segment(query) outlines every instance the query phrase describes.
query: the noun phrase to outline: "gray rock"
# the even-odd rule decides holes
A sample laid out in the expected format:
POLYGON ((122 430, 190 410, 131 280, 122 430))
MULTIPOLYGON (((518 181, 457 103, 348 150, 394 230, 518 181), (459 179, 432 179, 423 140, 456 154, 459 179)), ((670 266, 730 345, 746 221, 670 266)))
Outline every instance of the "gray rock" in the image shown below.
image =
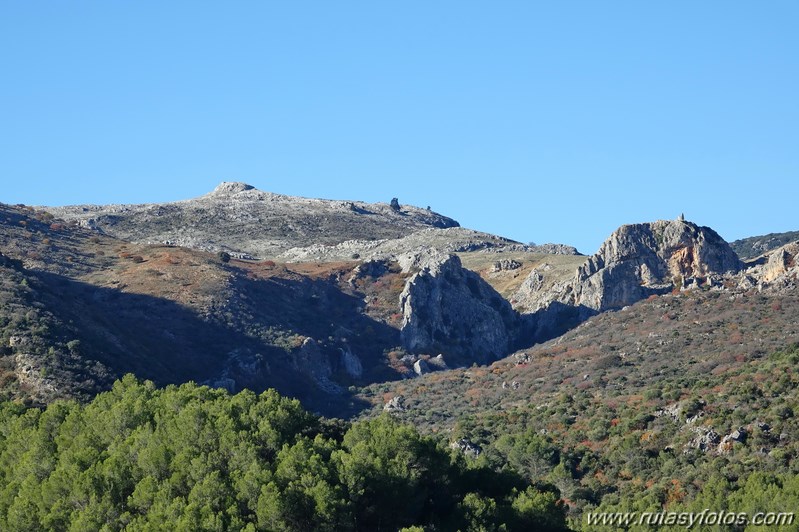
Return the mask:
POLYGON ((458 257, 429 251, 410 257, 406 257, 399 262, 405 268, 418 270, 407 282, 400 296, 400 306, 403 316, 401 331, 402 345, 410 352, 420 353, 439 352, 458 358, 464 363, 472 362, 487 363, 509 353, 520 328, 520 319, 508 302, 477 274, 463 268, 458 257))
POLYGON ((353 354, 349 347, 339 349, 341 356, 341 363, 346 373, 351 377, 358 379, 363 375, 363 366, 361 360, 357 355, 353 354))
POLYGON ((519 269, 522 265, 521 263, 513 259, 503 259, 494 263, 491 269, 492 272, 509 271, 519 269))
POLYGON ((406 410, 404 404, 404 398, 400 395, 395 396, 386 403, 383 408, 384 411, 389 413, 398 412, 402 412, 406 410))
POLYGON ((438 355, 427 360, 427 364, 431 369, 440 370, 448 370, 449 368, 442 354, 438 354, 438 355))
POLYGON ((745 428, 742 427, 734 431, 729 435, 730 439, 739 442, 745 442, 747 438, 748 434, 745 428))
POLYGON ((754 288, 771 292, 784 292, 792 290, 797 286, 799 277, 799 240, 785 245, 775 250, 769 252, 755 261, 748 263, 749 267, 738 276, 738 289, 747 290, 754 288))
MULTIPOLYGON (((604 242, 597 253, 587 259, 584 265, 579 268, 571 282, 548 295, 549 303, 556 302, 583 309, 588 313, 619 309, 655 294, 663 294, 692 283, 699 285, 705 284, 708 277, 739 272, 743 265, 727 243, 711 229, 678 219, 674 220, 621 226, 604 242)), ((525 287, 526 291, 535 295, 537 280, 533 278, 525 287)), ((539 305, 544 306, 539 296, 539 305)))
POLYGON ((688 448, 697 449, 703 452, 707 452, 716 447, 721 440, 719 434, 711 428, 703 427, 698 427, 695 431, 699 434, 689 442, 686 447, 688 448))
POLYGON ((20 336, 9 336, 8 343, 9 347, 17 347, 26 345, 30 343, 30 339, 26 337, 20 336))
POLYGON ((312 338, 306 338, 300 348, 293 355, 294 369, 307 374, 316 384, 322 390, 333 395, 339 395, 343 392, 343 388, 331 380, 332 372, 331 364, 327 354, 322 351, 317 341, 312 338))
POLYGON ((475 444, 466 438, 462 438, 456 441, 455 441, 450 444, 450 448, 457 450, 469 457, 475 459, 481 454, 482 450, 481 446, 475 444))
POLYGON ((425 360, 419 359, 414 363, 413 368, 414 372, 418 375, 422 375, 430 372, 430 367, 425 360))

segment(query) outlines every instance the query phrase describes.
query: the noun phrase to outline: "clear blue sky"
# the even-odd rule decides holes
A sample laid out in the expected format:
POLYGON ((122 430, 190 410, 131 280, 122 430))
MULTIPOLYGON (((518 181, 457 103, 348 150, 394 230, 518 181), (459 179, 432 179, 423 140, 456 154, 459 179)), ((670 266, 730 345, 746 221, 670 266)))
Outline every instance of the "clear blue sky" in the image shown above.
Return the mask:
POLYGON ((620 224, 679 216, 716 228, 727 239, 799 228, 799 2, 672 1, 326 2, 37 2, 0 0, 0 202, 50 204, 169 201, 202 195, 223 180, 245 181, 267 191, 314 197, 387 201, 392 197, 452 216, 464 225, 525 241, 570 243, 590 253, 620 224))

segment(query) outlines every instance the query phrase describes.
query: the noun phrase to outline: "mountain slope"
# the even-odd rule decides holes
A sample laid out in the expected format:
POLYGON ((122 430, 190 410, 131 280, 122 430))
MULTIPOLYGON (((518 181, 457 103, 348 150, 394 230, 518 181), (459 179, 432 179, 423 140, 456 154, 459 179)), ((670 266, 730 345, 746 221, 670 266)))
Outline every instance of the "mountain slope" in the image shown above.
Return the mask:
POLYGON ((599 314, 561 337, 517 353, 487 367, 454 370, 407 381, 371 385, 363 390, 362 398, 374 404, 373 415, 387 409, 400 420, 481 450, 480 461, 505 465, 535 481, 554 483, 568 500, 574 517, 594 507, 611 511, 674 509, 675 504, 697 498, 712 473, 728 480, 727 494, 742 487, 755 472, 799 473, 794 457, 799 450, 799 422, 794 414, 799 400, 799 378, 795 372, 799 341, 799 294, 795 291, 739 290, 692 291, 651 297, 621 311, 599 314), (646 498, 643 509, 635 503, 646 498))
POLYGON ((744 260, 752 259, 791 242, 799 240, 799 231, 781 233, 772 233, 765 235, 750 237, 731 242, 730 245, 740 258, 744 260))
POLYGON ((268 261, 224 260, 218 254, 165 245, 133 244, 54 217, 46 211, 0 205, 0 244, 4 253, 3 280, 8 290, 0 332, 5 351, 0 364, 5 371, 6 391, 13 396, 43 402, 66 396, 88 397, 128 371, 161 384, 193 380, 232 390, 276 388, 284 394, 301 398, 307 407, 343 416, 357 406, 350 403, 348 387, 412 376, 415 363, 426 367, 428 358, 440 354, 440 367, 488 362, 508 353, 519 335, 517 319, 509 304, 477 275, 462 268, 457 258, 435 252, 410 253, 393 260, 285 264, 268 261), (499 340, 471 347, 452 331, 486 328, 499 340), (431 324, 419 317, 439 315, 435 343, 418 343, 419 333, 431 324), (438 291, 460 293, 457 301, 424 298, 415 287, 423 285, 438 291), (438 264, 451 263, 444 278, 430 273, 438 264), (495 321, 485 322, 485 312, 499 312, 495 321), (407 284, 412 295, 400 298, 407 284))
POLYGON ((497 236, 459 227, 459 222, 426 209, 407 205, 314 199, 295 197, 260 191, 248 184, 223 182, 210 193, 194 199, 161 204, 83 205, 43 208, 51 214, 130 242, 157 244, 165 243, 209 251, 226 251, 239 258, 266 258, 287 262, 330 262, 356 259, 388 258, 423 248, 434 248, 444 252, 485 250, 498 251, 502 250, 576 254, 574 247, 553 244, 528 246, 497 236))

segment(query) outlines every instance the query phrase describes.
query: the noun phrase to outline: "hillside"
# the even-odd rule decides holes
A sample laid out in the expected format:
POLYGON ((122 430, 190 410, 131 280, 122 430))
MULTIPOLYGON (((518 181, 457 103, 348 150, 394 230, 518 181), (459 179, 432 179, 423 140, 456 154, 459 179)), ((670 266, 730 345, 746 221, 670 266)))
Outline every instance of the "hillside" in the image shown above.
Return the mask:
POLYGON ((570 502, 573 516, 579 520, 582 512, 598 506, 606 511, 643 509, 636 501, 647 500, 645 508, 673 508, 700 497, 711 473, 728 479, 727 496, 731 496, 753 472, 799 473, 799 463, 792 459, 799 451, 799 423, 793 415, 799 398, 799 378, 795 373, 799 335, 799 295, 795 292, 722 291, 694 291, 651 297, 621 311, 599 314, 563 336, 489 365, 424 376, 416 380, 367 386, 360 394, 380 413, 388 403, 395 417, 452 441, 465 441, 482 449, 481 460, 498 464, 506 463, 535 482, 553 482, 570 502), (517 454, 532 445, 537 451, 526 457, 517 454))
POLYGON ((771 233, 767 235, 756 236, 742 239, 731 242, 730 245, 742 260, 750 260, 791 242, 799 240, 799 231, 793 231, 782 233, 771 233))
MULTIPOLYGON (((508 353, 526 341, 517 315, 487 281, 444 254, 428 248, 383 259, 293 263, 227 259, 218 254, 171 245, 131 243, 71 221, 60 221, 47 211, 0 205, 0 245, 4 255, 2 326, 2 388, 9 396, 44 403, 58 397, 89 397, 129 371, 162 384, 195 381, 238 391, 246 387, 259 391, 273 386, 289 396, 301 398, 307 407, 331 414, 344 415, 358 408, 348 392, 349 387, 408 377, 426 369, 431 356, 441 354, 434 369, 488 362, 508 353), (414 287, 425 285, 458 296, 445 304, 430 299, 414 287), (485 343, 466 344, 454 324, 466 331, 484 329, 485 343), (437 277, 434 270, 450 260, 446 277, 437 277), (428 320, 425 315, 438 315, 438 321, 428 320)), ((462 254, 485 257, 472 263, 487 264, 511 252, 487 253, 481 250, 462 254)))
POLYGON ((537 489, 519 477, 471 465, 433 440, 388 419, 347 424, 320 419, 303 411, 298 402, 283 398, 273 391, 257 395, 248 390, 233 396, 224 391, 190 384, 162 389, 128 376, 86 405, 70 402, 55 403, 43 410, 26 410, 12 403, 0 403, 0 530, 225 530, 352 531, 395 530, 402 528, 446 530, 473 529, 501 524, 505 530, 564 530, 564 509, 553 490, 537 489))

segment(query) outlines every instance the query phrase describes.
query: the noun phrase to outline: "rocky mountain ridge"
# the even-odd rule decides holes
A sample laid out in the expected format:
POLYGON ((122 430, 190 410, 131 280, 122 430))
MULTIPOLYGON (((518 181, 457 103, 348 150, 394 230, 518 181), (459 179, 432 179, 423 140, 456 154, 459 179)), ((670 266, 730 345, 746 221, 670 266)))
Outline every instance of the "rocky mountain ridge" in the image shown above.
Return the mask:
POLYGON ((385 258, 415 249, 432 247, 447 252, 483 249, 495 251, 504 249, 534 251, 541 248, 562 253, 577 253, 574 248, 562 245, 528 246, 497 236, 461 228, 457 221, 427 209, 392 202, 372 204, 358 201, 344 201, 304 198, 261 191, 246 183, 223 182, 211 192, 197 198, 161 204, 81 205, 43 208, 55 216, 130 242, 146 244, 167 244, 214 252, 225 251, 239 259, 271 259, 286 262, 316 261, 327 262, 365 258, 385 258))
POLYGON ((41 403, 60 397, 92 395, 128 371, 162 384, 192 380, 231 390, 277 388, 283 393, 302 398, 308 407, 346 412, 348 387, 404 377, 437 369, 492 361, 514 348, 518 332, 517 317, 507 301, 477 274, 463 268, 458 257, 429 249, 406 253, 394 259, 292 264, 222 258, 216 254, 173 246, 129 243, 29 207, 0 206, 0 240, 2 275, 0 325, 0 381, 13 396, 41 403), (466 343, 462 335, 480 330, 480 342, 466 343))
POLYGON ((335 245, 347 240, 362 240, 399 238, 419 229, 457 227, 456 221, 428 210, 410 206, 393 208, 390 204, 327 200, 296 197, 261 191, 246 183, 223 182, 208 194, 192 199, 160 204, 84 205, 43 208, 55 216, 67 220, 77 220, 83 225, 131 242, 157 244, 165 243, 209 251, 223 250, 237 254, 266 258, 275 258, 288 249, 318 244, 335 245))
POLYGON ((781 233, 772 233, 764 235, 750 237, 734 241, 730 243, 731 247, 742 260, 751 260, 791 242, 799 240, 799 231, 792 231, 781 233))

